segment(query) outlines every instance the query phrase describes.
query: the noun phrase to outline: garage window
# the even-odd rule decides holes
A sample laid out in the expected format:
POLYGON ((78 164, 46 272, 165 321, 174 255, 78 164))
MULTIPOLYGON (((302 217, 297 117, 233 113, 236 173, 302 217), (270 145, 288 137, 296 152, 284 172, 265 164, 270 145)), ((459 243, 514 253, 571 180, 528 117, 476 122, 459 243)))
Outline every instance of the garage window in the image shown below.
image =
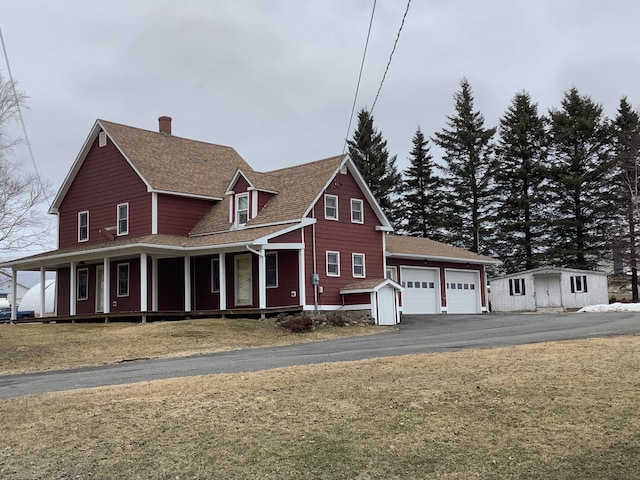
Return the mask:
POLYGON ((587 279, 586 275, 579 275, 570 277, 571 287, 571 293, 587 293, 587 279))
POLYGON ((520 296, 525 295, 525 283, 524 278, 520 278, 516 279, 509 279, 509 290, 510 296, 520 296))

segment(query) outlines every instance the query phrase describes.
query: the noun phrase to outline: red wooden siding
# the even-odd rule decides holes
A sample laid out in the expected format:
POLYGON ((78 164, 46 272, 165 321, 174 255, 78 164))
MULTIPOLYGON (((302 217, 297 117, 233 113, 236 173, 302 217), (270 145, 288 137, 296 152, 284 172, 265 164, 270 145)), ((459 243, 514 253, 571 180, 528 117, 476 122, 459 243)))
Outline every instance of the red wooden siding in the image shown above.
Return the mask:
POLYGON ((371 300, 371 293, 358 293, 356 294, 351 294, 343 295, 343 300, 345 305, 353 305, 370 304, 371 300))
POLYGON ((193 228, 211 208, 215 202, 207 200, 175 196, 171 195, 158 194, 157 198, 158 210, 158 234, 187 235, 193 228))
POLYGON ((212 262, 213 256, 196 257, 193 261, 192 270, 192 274, 195 281, 194 292, 195 296, 193 306, 193 310, 216 310, 220 308, 220 296, 219 292, 212 292, 212 262))
POLYGON ((98 147, 98 140, 96 139, 61 204, 59 210, 59 248, 78 245, 78 212, 89 211, 89 241, 84 243, 96 243, 105 242, 108 238, 98 231, 107 227, 115 227, 117 222, 117 204, 129 202, 129 237, 151 234, 151 195, 147 191, 146 186, 110 141, 103 147, 98 147))
MULTIPOLYGON (((110 282, 111 302, 110 311, 114 313, 119 312, 131 312, 140 310, 140 263, 139 258, 131 258, 131 259, 112 261, 110 265, 110 282), (118 287, 117 269, 119 264, 124 264, 129 263, 129 296, 117 297, 118 287)), ((92 290, 95 295, 95 267, 92 275, 90 272, 90 283, 93 279, 94 285, 92 290)), ((148 282, 147 290, 149 290, 150 282, 150 278, 148 275, 148 282)), ((95 310, 95 298, 94 300, 94 312, 95 310)), ((151 306, 148 302, 149 311, 151 306)))
MULTIPOLYGON (((382 232, 375 230, 380 223, 351 174, 338 174, 324 193, 338 196, 338 221, 324 219, 324 194, 320 198, 312 210, 317 221, 315 226, 316 236, 315 240, 317 268, 323 292, 319 297, 319 305, 341 305, 343 300, 339 290, 348 284, 362 279, 352 277, 352 253, 361 253, 365 255, 365 264, 366 278, 384 278, 382 232), (326 276, 326 251, 336 251, 340 253, 340 277, 326 276), (351 198, 363 200, 364 224, 351 223, 351 198)), ((314 304, 313 287, 309 284, 313 269, 312 227, 305 227, 305 267, 307 274, 307 284, 306 301, 309 306, 314 304)))
POLYGON ((273 194, 261 191, 259 191, 258 194, 258 212, 260 212, 271 199, 272 197, 273 199, 273 194))
MULTIPOLYGON (((278 286, 273 288, 267 288, 267 306, 270 307, 300 305, 300 299, 303 292, 299 292, 298 250, 282 250, 277 252, 278 262, 278 286), (291 296, 292 291, 296 291, 296 297, 291 296)), ((301 233, 295 232, 299 235, 301 233)))
POLYGON ((300 229, 295 230, 287 233, 271 239, 269 241, 270 244, 285 243, 300 243, 304 240, 300 229))
POLYGON ((69 301, 70 297, 70 268, 59 268, 56 273, 56 288, 57 296, 56 300, 57 304, 57 315, 62 316, 70 315, 70 305, 69 301))

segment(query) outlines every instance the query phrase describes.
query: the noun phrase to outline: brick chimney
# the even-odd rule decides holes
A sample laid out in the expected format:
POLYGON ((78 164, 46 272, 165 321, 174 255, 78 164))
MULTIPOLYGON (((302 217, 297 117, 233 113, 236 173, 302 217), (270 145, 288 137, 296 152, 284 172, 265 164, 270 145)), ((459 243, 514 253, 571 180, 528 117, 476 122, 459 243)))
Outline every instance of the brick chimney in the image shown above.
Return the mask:
POLYGON ((170 136, 172 132, 171 124, 172 120, 172 118, 168 116, 161 116, 158 118, 159 124, 159 132, 162 134, 170 136))

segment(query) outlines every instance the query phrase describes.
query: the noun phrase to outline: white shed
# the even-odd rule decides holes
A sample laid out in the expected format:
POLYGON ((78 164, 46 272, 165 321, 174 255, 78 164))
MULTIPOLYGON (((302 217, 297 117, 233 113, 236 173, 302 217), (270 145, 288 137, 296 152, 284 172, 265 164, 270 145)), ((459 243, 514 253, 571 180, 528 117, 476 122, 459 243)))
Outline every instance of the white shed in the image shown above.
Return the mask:
POLYGON ((608 293, 607 274, 602 272, 555 267, 541 267, 535 269, 516 273, 494 278, 489 280, 491 296, 491 309, 496 312, 519 311, 536 311, 540 309, 578 309, 588 305, 608 304, 608 293))

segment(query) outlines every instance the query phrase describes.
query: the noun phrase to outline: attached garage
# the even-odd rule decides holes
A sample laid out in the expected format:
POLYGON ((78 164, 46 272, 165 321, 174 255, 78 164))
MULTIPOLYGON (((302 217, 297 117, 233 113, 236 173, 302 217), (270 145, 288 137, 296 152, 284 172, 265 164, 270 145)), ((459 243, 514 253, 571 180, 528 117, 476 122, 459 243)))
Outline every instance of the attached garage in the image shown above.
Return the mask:
POLYGON ((413 267, 401 267, 400 277, 404 288, 402 295, 403 314, 412 314, 440 313, 440 309, 439 294, 440 290, 439 279, 439 271, 436 269, 413 267))
POLYGON ((481 313, 481 300, 480 293, 481 289, 479 272, 475 271, 468 271, 445 269, 446 287, 447 313, 452 314, 481 313))

